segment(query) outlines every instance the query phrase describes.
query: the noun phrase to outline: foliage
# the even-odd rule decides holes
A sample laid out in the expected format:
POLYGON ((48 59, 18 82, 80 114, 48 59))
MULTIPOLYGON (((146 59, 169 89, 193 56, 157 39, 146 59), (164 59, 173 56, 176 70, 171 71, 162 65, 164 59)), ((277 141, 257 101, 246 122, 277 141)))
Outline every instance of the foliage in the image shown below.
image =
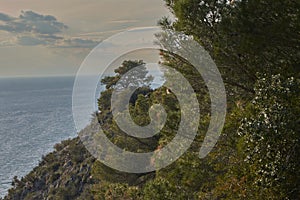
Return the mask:
MULTIPOLYGON (((197 156, 210 120, 210 98, 206 87, 201 77, 189 62, 169 52, 162 52, 163 63, 179 71, 190 83, 197 95, 202 116, 199 124, 198 135, 189 150, 171 165, 157 172, 142 174, 129 174, 114 170, 94 160, 77 139, 66 141, 55 146, 56 150, 43 158, 39 166, 22 180, 14 179, 14 187, 5 199, 40 199, 46 196, 51 199, 193 199, 299 199, 300 195, 299 145, 300 107, 299 75, 300 45, 300 2, 295 0, 280 1, 276 0, 165 0, 167 6, 176 17, 174 22, 165 17, 159 22, 163 28, 181 31, 197 40, 210 54, 218 66, 225 83, 228 96, 227 116, 222 135, 212 152, 201 161, 197 156)), ((145 152, 158 150, 171 141, 176 133, 180 119, 180 108, 176 96, 163 87, 154 90, 148 86, 153 77, 149 76, 144 61, 126 61, 115 71, 116 75, 102 79, 102 83, 106 86, 98 101, 99 111, 97 118, 106 135, 112 142, 120 147, 133 152, 145 152), (138 87, 131 98, 129 107, 132 118, 139 125, 147 125, 150 121, 148 111, 152 104, 161 103, 168 114, 166 125, 155 137, 148 139, 140 139, 129 136, 121 130, 113 119, 110 101, 113 90, 132 86, 138 87), (127 73, 139 65, 138 77, 133 83, 129 83, 130 78, 127 73), (116 84, 124 75, 122 84, 116 84)))
POLYGON ((283 71, 289 76, 294 76, 299 66, 300 57, 299 52, 300 10, 300 2, 291 0, 282 1, 264 0, 255 0, 251 1, 243 0, 166 0, 166 4, 178 19, 172 24, 165 19, 160 22, 167 28, 172 28, 178 31, 182 31, 188 35, 192 35, 210 54, 214 59, 222 73, 224 81, 229 85, 228 89, 241 89, 254 94, 253 86, 257 79, 256 73, 277 74, 283 71))
POLYGON ((271 77, 264 77, 260 79, 255 88, 256 94, 255 98, 252 103, 251 116, 244 119, 238 133, 243 137, 245 156, 245 162, 250 165, 250 172, 254 179, 254 183, 258 186, 260 190, 267 190, 273 192, 273 196, 284 198, 287 194, 292 198, 297 198, 297 190, 299 190, 298 179, 300 175, 297 169, 300 163, 299 154, 300 134, 299 136, 300 125, 299 127, 300 91, 299 82, 293 78, 284 79, 279 75, 275 75, 271 77))

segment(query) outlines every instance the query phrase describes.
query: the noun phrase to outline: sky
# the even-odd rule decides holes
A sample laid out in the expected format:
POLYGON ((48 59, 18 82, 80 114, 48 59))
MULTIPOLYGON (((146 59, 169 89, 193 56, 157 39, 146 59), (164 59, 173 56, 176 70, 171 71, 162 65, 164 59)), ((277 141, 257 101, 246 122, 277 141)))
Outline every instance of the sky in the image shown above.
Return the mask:
POLYGON ((157 21, 164 16, 171 16, 164 4, 163 0, 53 0, 49 1, 37 0, 0 0, 0 77, 31 76, 54 76, 75 75, 82 62, 92 49, 102 41, 117 33, 133 28, 153 26, 157 25, 157 21))

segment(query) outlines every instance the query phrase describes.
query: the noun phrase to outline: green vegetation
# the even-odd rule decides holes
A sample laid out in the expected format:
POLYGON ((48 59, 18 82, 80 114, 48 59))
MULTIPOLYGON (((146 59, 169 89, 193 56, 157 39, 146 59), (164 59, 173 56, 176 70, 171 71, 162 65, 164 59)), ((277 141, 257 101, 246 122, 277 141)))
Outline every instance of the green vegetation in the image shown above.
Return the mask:
MULTIPOLYGON (((217 64, 224 80, 228 96, 228 106, 227 117, 223 132, 213 151, 205 159, 199 159, 198 155, 204 135, 210 120, 210 102, 207 89, 201 77, 187 61, 169 52, 162 52, 164 64, 176 69, 188 79, 197 94, 200 103, 201 117, 198 135, 189 150, 175 162, 166 168, 152 173, 138 174, 122 173, 105 166, 91 157, 78 138, 64 142, 55 146, 55 151, 44 157, 39 166, 21 180, 14 179, 12 188, 5 199, 144 199, 296 199, 300 199, 300 140, 300 69, 300 2, 296 0, 279 1, 275 0, 235 0, 230 1, 220 0, 165 0, 168 7, 178 19, 174 23, 165 17, 159 24, 165 29, 180 31, 192 36, 208 51, 217 64)), ((112 117, 110 98, 118 80, 131 69, 144 63, 141 61, 126 61, 115 71, 117 76, 104 78, 101 82, 107 86, 98 101, 100 113, 95 116, 109 139, 120 147, 133 152, 150 152, 162 147, 174 138, 180 119, 180 108, 174 94, 168 94, 164 87, 153 90, 148 86, 153 77, 147 75, 146 67, 140 67, 141 72, 135 84, 139 86, 130 101, 130 112, 133 119, 138 125, 147 125, 150 119, 147 112, 152 104, 159 103, 163 105, 168 114, 166 125, 155 137, 148 139, 140 139, 132 137, 121 131, 112 117)))

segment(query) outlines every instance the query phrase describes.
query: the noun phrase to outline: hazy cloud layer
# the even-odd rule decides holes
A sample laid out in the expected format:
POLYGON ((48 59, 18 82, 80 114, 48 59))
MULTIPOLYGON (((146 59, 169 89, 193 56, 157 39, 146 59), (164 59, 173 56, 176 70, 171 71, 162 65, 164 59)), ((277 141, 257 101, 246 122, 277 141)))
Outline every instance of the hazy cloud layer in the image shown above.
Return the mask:
POLYGON ((100 42, 96 41, 87 39, 75 38, 70 38, 72 39, 67 39, 63 40, 60 44, 57 44, 61 47, 68 48, 87 48, 94 47, 100 42))
MULTIPOLYGON (((73 38, 70 36, 64 34, 64 31, 69 27, 63 23, 58 21, 54 16, 48 15, 44 15, 36 13, 32 11, 22 11, 19 17, 13 17, 8 15, 4 13, 0 13, 0 31, 4 31, 12 34, 13 37, 16 37, 16 41, 15 45, 28 46, 44 45, 52 47, 63 48, 91 48, 97 45, 99 41, 95 41, 90 39, 78 38, 73 38)), ((3 44, 6 42, 2 42, 3 44)))
POLYGON ((44 41, 38 38, 33 37, 29 36, 20 36, 22 37, 18 37, 18 44, 25 46, 32 46, 41 45, 45 45, 48 44, 44 41))

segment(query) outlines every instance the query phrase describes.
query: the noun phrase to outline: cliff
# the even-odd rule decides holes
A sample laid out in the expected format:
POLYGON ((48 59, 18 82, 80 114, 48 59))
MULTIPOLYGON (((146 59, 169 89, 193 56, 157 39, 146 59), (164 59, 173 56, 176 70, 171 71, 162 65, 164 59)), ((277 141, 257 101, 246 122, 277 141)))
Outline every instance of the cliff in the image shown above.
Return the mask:
POLYGON ((91 167, 95 160, 87 151, 80 141, 78 137, 73 139, 65 141, 59 144, 55 145, 55 150, 44 157, 37 167, 33 169, 30 173, 20 180, 15 177, 12 183, 13 187, 4 199, 5 200, 18 200, 23 199, 38 200, 45 199, 49 200, 54 199, 89 199, 89 187, 93 180, 91 174, 91 167))

